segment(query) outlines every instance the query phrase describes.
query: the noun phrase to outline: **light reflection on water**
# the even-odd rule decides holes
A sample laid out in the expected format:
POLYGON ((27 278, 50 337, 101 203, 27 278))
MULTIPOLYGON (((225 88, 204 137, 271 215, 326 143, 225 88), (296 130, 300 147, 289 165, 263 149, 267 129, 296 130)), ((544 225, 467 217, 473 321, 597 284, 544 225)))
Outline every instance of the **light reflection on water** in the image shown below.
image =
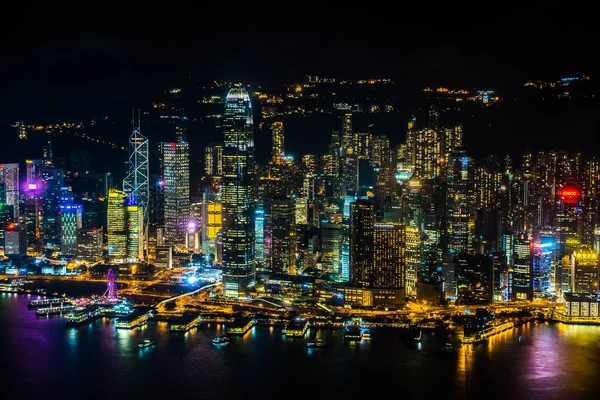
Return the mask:
MULTIPOLYGON (((173 393, 187 398, 253 398, 247 388, 262 380, 269 380, 275 392, 281 393, 301 381, 311 383, 311 388, 340 397, 356 396, 355 383, 382 382, 372 389, 385 395, 386 381, 405 388, 407 398, 423 396, 477 397, 481 394, 510 398, 597 398, 600 388, 600 327, 539 323, 530 323, 490 338, 486 344, 475 346, 460 346, 460 336, 439 337, 424 333, 422 342, 403 341, 395 330, 372 329, 372 339, 354 343, 343 343, 343 330, 309 329, 305 338, 285 338, 280 327, 255 326, 243 336, 235 336, 227 345, 215 346, 211 340, 226 331, 222 324, 204 324, 183 334, 170 332, 167 322, 150 322, 144 327, 131 330, 115 329, 113 319, 103 319, 75 328, 67 327, 60 318, 36 319, 34 312, 26 309, 28 297, 4 296, 0 297, 0 355, 13 367, 1 377, 3 383, 20 386, 24 392, 23 399, 43 396, 46 389, 28 383, 30 375, 49 386, 52 381, 56 390, 69 392, 64 376, 89 386, 91 393, 98 394, 105 390, 97 378, 98 371, 109 371, 114 377, 114 390, 133 390, 152 399, 160 382, 168 382, 173 393), (327 348, 305 349, 305 341, 315 339, 324 340, 327 348), (157 339, 157 345, 141 350, 135 348, 143 339, 157 339), (445 342, 452 342, 456 349, 456 354, 441 354, 440 349, 445 342), (433 376, 438 384, 431 384, 433 376)), ((77 393, 72 393, 67 398, 77 398, 77 393)))

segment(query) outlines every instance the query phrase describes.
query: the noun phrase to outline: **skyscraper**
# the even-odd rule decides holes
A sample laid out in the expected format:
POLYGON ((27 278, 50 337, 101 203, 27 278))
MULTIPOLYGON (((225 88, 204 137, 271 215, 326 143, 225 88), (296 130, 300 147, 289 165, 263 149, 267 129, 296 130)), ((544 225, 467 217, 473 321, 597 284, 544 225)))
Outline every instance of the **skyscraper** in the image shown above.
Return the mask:
POLYGON ((61 254, 64 256, 77 256, 78 249, 77 246, 77 231, 82 228, 82 216, 83 208, 81 204, 74 203, 74 198, 72 192, 66 191, 63 190, 59 204, 60 214, 61 244, 61 254))
POLYGON ((406 247, 403 240, 403 225, 398 223, 375 223, 373 232, 374 236, 373 251, 374 255, 373 260, 373 283, 375 287, 386 288, 397 288, 404 287, 405 277, 405 257, 406 247))
POLYGON ((5 204, 13 207, 13 212, 15 221, 18 220, 19 214, 19 163, 8 163, 6 164, 0 164, 0 183, 4 183, 5 187, 6 199, 0 199, 0 202, 4 202, 5 204))
POLYGON ((110 189, 108 196, 107 221, 108 245, 108 251, 109 261, 122 261, 125 259, 127 251, 127 235, 126 218, 125 201, 126 195, 123 191, 115 189, 110 189))
POLYGON ((280 164, 285 156, 284 145, 284 131, 283 122, 277 121, 272 124, 271 128, 272 132, 272 161, 277 164, 280 164))
POLYGON ((149 150, 148 139, 140 133, 140 119, 138 110, 138 117, 137 126, 135 126, 135 121, 133 121, 133 131, 129 139, 129 170, 127 175, 123 182, 123 189, 131 198, 130 202, 139 206, 143 211, 142 219, 140 222, 142 235, 139 240, 143 244, 148 231, 149 221, 148 211, 149 209, 150 191, 149 156, 149 150))
POLYGON ((294 225, 295 203, 292 199, 286 198, 276 198, 271 201, 270 225, 271 237, 271 258, 272 262, 271 266, 273 273, 282 273, 287 274, 292 272, 295 266, 295 262, 294 242, 292 237, 294 230, 294 225))
POLYGON ((449 158, 447 178, 447 183, 446 206, 448 248, 451 253, 472 252, 474 222, 472 218, 472 169, 473 161, 463 150, 454 152, 449 158))
POLYGON ((180 246, 184 246, 186 242, 186 236, 190 210, 190 186, 189 163, 189 144, 186 142, 163 142, 160 147, 161 151, 160 163, 161 165, 162 179, 164 183, 164 208, 165 242, 170 245, 180 246))
POLYGON ((373 238, 374 216, 374 210, 372 201, 360 199, 351 204, 350 243, 350 270, 351 280, 353 284, 360 286, 368 287, 373 286, 373 273, 372 269, 373 263, 373 238))
POLYGON ((243 88, 237 87, 231 89, 226 96, 223 123, 224 134, 222 198, 223 208, 223 286, 225 295, 229 297, 245 296, 246 288, 254 283, 255 279, 254 249, 255 245, 254 232, 254 206, 253 191, 254 155, 253 120, 251 102, 248 92, 243 88))
POLYGON ((526 234, 520 234, 515 239, 513 261, 513 285, 511 293, 514 300, 533 300, 533 281, 531 247, 531 243, 526 234))

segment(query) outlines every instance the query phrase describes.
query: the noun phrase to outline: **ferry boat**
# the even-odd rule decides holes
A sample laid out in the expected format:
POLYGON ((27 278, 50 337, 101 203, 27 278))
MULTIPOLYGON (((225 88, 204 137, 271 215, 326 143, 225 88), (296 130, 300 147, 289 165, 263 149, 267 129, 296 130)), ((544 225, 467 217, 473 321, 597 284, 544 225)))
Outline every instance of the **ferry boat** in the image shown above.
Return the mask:
POLYGON ((250 317, 242 317, 236 316, 232 324, 228 328, 228 333, 236 335, 242 335, 252 328, 256 322, 254 318, 250 317))
POLYGON ((170 331, 175 332, 186 332, 195 327, 201 322, 201 318, 199 315, 195 315, 190 313, 184 313, 180 320, 176 321, 175 323, 170 326, 170 331))
POLYGON ((345 329, 344 338, 345 341, 360 341, 363 336, 363 328, 360 320, 354 319, 349 323, 348 323, 345 329))
POLYGON ((215 344, 221 344, 229 342, 232 339, 227 335, 223 335, 213 338, 212 342, 215 344))
POLYGON ((149 314, 149 310, 145 309, 137 309, 132 312, 124 317, 118 318, 115 327, 118 329, 132 329, 141 326, 145 325, 147 323, 149 314))
POLYGON ((144 341, 139 343, 137 346, 138 349, 142 349, 156 345, 157 341, 155 340, 149 339, 145 339, 144 341))
POLYGON ((420 342, 422 338, 422 330, 421 331, 419 328, 418 335, 414 337, 414 340, 418 342, 420 342))
POLYGON ((284 334, 288 337, 303 337, 308 329, 309 324, 307 319, 300 317, 296 317, 285 327, 284 334))
POLYGON ((363 328, 363 334, 362 338, 366 340, 370 340, 371 336, 370 328, 365 328, 367 327, 363 328))
POLYGON ((310 341, 306 343, 306 347, 309 348, 321 348, 325 347, 325 343, 323 341, 319 340, 314 340, 316 341, 310 341))

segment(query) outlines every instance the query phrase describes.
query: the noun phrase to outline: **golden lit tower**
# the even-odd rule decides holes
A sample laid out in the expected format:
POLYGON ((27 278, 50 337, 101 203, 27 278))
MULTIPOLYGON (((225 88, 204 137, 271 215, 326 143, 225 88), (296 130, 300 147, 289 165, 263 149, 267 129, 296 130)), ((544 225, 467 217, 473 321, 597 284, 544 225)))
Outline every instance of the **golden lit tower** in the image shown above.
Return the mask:
POLYGON ((223 275, 223 287, 225 296, 232 297, 244 296, 248 286, 253 285, 255 280, 255 239, 253 185, 254 177, 254 145, 253 120, 250 96, 244 88, 238 87, 230 89, 225 100, 225 110, 223 118, 224 143, 223 152, 223 179, 221 187, 223 212, 223 243, 222 247, 224 268, 223 275))

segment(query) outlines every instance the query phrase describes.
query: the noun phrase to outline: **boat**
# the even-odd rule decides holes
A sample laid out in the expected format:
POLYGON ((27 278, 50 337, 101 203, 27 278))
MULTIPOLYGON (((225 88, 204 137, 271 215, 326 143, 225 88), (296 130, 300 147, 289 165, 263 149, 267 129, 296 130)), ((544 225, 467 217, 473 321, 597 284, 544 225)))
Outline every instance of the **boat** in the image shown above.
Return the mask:
POLYGON ((142 349, 156 345, 157 341, 155 340, 149 339, 145 339, 144 341, 139 343, 137 346, 138 349, 142 349))
POLYGON ((456 350, 451 343, 445 343, 443 347, 441 349, 442 352, 447 353, 455 353, 456 351, 456 350))
POLYGON ((306 343, 306 347, 309 348, 321 348, 325 347, 325 343, 321 340, 316 340, 314 341, 309 341, 306 343))
POLYGON ((229 342, 232 339, 227 335, 223 335, 213 338, 212 342, 215 344, 221 344, 229 342))
POLYGON ((422 338, 422 330, 421 331, 419 328, 418 335, 414 337, 414 340, 418 342, 420 342, 422 338))
POLYGON ((366 340, 370 340, 371 337, 370 328, 363 328, 363 333, 362 338, 366 340))
POLYGON ((358 341, 362 340, 363 334, 363 328, 360 323, 357 322, 357 321, 353 321, 350 323, 345 327, 344 338, 345 341, 358 341))

